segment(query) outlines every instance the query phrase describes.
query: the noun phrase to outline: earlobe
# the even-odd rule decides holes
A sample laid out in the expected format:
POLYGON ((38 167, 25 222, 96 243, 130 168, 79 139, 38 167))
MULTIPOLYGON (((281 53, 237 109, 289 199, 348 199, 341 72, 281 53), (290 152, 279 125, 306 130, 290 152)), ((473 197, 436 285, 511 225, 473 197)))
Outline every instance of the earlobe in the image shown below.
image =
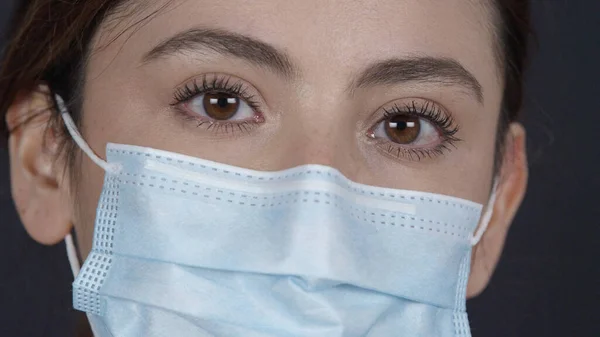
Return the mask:
POLYGON ((57 139, 49 126, 52 110, 52 106, 48 90, 43 88, 27 93, 20 94, 10 107, 7 116, 7 124, 12 131, 9 140, 9 147, 12 191, 13 198, 24 227, 32 238, 43 244, 51 245, 60 242, 71 229, 71 211, 68 201, 68 183, 64 174, 59 156, 57 139))
POLYGON ((510 226, 525 194, 528 176, 528 169, 525 144, 525 131, 522 125, 518 123, 512 123, 507 134, 506 148, 501 169, 495 202, 487 207, 493 207, 493 211, 489 226, 478 244, 473 247, 471 270, 467 291, 467 298, 477 296, 485 289, 491 278, 501 255, 510 226))

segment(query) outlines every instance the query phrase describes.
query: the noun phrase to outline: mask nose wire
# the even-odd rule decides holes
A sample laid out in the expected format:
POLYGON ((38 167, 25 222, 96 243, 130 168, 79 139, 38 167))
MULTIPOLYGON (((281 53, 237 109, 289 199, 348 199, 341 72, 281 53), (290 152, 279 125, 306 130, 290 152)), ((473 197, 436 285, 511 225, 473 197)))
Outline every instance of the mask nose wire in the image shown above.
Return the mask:
POLYGON ((69 113, 64 101, 61 96, 55 95, 56 103, 64 123, 68 131, 72 138, 79 147, 92 161, 106 172, 109 173, 117 173, 121 170, 121 166, 118 164, 109 163, 97 155, 91 148, 83 138, 69 113))
POLYGON ((493 214, 493 210, 497 194, 498 181, 497 177, 494 181, 494 183, 490 197, 485 211, 481 218, 480 224, 478 228, 470 240, 471 245, 473 246, 477 245, 486 231, 490 223, 493 214))

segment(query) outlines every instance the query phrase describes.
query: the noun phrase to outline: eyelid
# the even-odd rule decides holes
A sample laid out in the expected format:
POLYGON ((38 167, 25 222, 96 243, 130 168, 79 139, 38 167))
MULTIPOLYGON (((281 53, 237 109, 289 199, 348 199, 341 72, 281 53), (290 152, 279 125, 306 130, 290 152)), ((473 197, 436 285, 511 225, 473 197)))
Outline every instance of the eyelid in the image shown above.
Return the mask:
MULTIPOLYGON (((211 91, 213 85, 218 84, 225 84, 231 87, 231 86, 238 85, 239 93, 231 93, 239 95, 241 99, 245 100, 254 109, 256 109, 261 112, 268 108, 261 92, 253 85, 249 82, 237 76, 225 73, 210 72, 189 78, 178 85, 174 89, 173 99, 170 105, 174 106, 183 102, 182 97, 185 92, 190 93, 190 89, 203 89, 195 95, 199 95, 211 91)), ((215 88, 215 91, 228 91, 221 88, 215 88)), ((192 98, 188 96, 188 100, 192 98)))
POLYGON ((266 103, 256 88, 247 81, 232 75, 217 73, 208 73, 190 78, 174 89, 173 97, 173 101, 170 105, 173 112, 187 122, 188 122, 197 129, 201 127, 215 136, 234 136, 238 131, 242 133, 248 133, 252 131, 257 127, 265 122, 264 114, 266 103), (216 120, 191 111, 189 104, 194 100, 208 93, 214 93, 217 92, 227 93, 240 99, 251 109, 254 115, 253 117, 239 120, 216 120))
POLYGON ((401 110, 405 110, 407 105, 416 108, 417 110, 421 109, 426 106, 429 106, 429 109, 440 110, 438 111, 444 114, 444 115, 454 119, 454 117, 452 113, 442 105, 432 100, 426 98, 416 97, 410 97, 408 98, 396 99, 388 102, 380 106, 372 115, 369 119, 373 121, 384 118, 386 111, 393 111, 395 107, 401 110))
POLYGON ((384 138, 378 137, 367 137, 369 142, 387 155, 400 160, 407 156, 409 161, 418 161, 426 157, 431 158, 435 156, 444 154, 444 151, 450 151, 452 147, 456 148, 455 143, 462 140, 454 135, 460 130, 460 126, 456 122, 452 114, 441 105, 428 99, 416 98, 407 98, 388 102, 376 110, 368 120, 367 125, 366 134, 371 135, 374 129, 387 118, 391 115, 400 114, 408 114, 426 120, 434 126, 440 137, 440 143, 434 146, 429 147, 425 146, 415 146, 398 144, 384 138))

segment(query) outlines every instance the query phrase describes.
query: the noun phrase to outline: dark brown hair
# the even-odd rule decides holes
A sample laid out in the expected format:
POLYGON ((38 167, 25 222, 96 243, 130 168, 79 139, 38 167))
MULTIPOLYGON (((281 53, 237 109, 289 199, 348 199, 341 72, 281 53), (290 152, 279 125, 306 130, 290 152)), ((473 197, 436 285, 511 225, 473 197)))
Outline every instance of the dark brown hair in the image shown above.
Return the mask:
MULTIPOLYGON (((4 117, 9 107, 15 99, 18 92, 32 90, 40 83, 46 83, 53 93, 58 93, 66 100, 76 123, 79 117, 81 96, 79 92, 91 39, 101 22, 109 15, 123 10, 124 5, 130 1, 124 0, 29 0, 22 2, 14 18, 0 69, 0 117, 4 117)), ((504 95, 498 124, 496 168, 501 157, 506 132, 510 122, 517 120, 522 105, 523 95, 523 71, 526 63, 528 39, 530 32, 530 15, 529 0, 493 0, 497 34, 499 38, 497 52, 505 77, 504 95)), ((59 128, 59 134, 66 135, 65 131, 60 122, 57 111, 53 111, 54 127, 59 128)), ((9 134, 7 127, 3 121, 0 125, 0 133, 9 134)))

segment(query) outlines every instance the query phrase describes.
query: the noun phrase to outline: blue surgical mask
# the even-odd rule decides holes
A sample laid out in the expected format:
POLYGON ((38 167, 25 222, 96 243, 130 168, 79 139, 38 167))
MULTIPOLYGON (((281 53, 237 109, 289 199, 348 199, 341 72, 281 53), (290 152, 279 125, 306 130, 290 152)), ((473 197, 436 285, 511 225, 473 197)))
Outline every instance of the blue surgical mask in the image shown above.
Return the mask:
POLYGON ((479 223, 482 206, 473 202, 443 195, 370 186, 351 181, 334 168, 318 165, 305 165, 277 172, 255 171, 154 149, 129 145, 107 144, 107 162, 95 155, 77 132, 59 98, 67 126, 77 143, 106 173, 96 217, 93 248, 73 284, 73 307, 87 313, 97 337, 222 336, 264 337, 268 336, 305 337, 411 336, 442 337, 471 336, 465 305, 472 245, 480 238, 484 224, 477 236, 472 235, 479 223))

